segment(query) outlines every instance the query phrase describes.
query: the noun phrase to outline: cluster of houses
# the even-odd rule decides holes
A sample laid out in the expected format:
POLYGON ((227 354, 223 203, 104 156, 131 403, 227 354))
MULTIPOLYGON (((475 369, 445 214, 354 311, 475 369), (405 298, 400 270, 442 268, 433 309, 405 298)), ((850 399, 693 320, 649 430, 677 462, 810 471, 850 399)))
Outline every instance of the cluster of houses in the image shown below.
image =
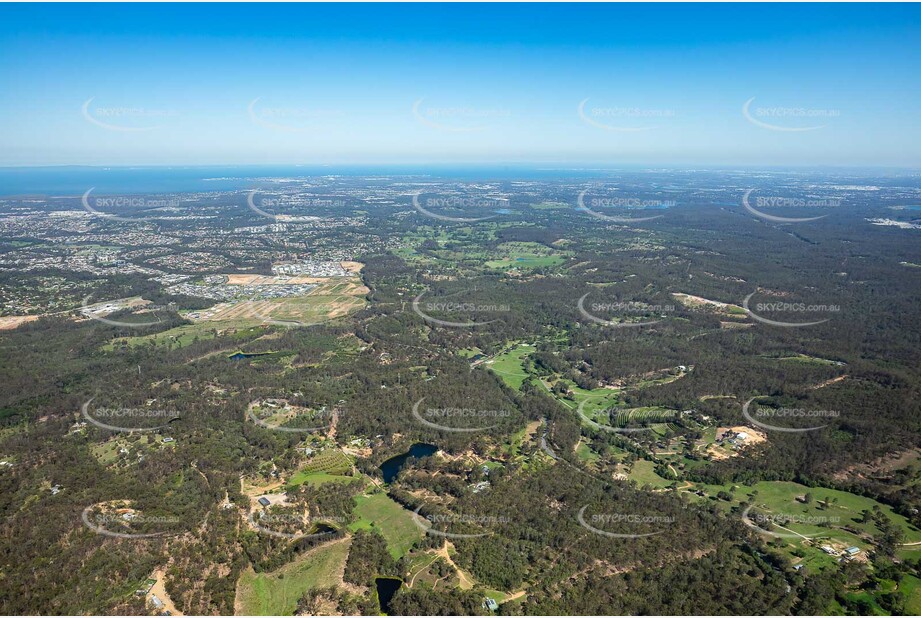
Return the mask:
MULTIPOLYGON (((181 283, 166 288, 167 292, 174 295, 184 295, 220 301, 253 300, 261 300, 305 296, 318 286, 314 284, 272 284, 266 285, 252 284, 236 285, 228 284, 214 280, 214 276, 208 276, 203 284, 181 283)), ((210 316, 208 311, 189 312, 186 316, 198 319, 206 319, 210 316)))
POLYGON ((341 266, 341 262, 331 261, 306 260, 299 263, 283 264, 272 265, 272 270, 275 275, 294 276, 329 277, 342 277, 349 276, 349 272, 341 266))

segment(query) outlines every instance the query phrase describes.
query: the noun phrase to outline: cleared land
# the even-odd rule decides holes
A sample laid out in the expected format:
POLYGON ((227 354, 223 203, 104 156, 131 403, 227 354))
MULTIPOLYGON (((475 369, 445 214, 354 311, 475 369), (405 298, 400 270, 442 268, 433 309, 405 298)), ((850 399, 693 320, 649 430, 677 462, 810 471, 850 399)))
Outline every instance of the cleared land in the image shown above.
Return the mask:
MULTIPOLYGON (((103 349, 112 350, 122 346, 135 347, 149 344, 186 346, 198 340, 212 339, 218 336, 234 339, 249 339, 270 320, 302 324, 316 324, 347 315, 365 306, 367 302, 364 297, 370 291, 356 278, 327 279, 305 296, 274 299, 219 303, 209 309, 198 312, 192 324, 184 325, 153 334, 118 339, 106 345, 103 349)), ((239 275, 246 278, 252 275, 239 275)))
POLYGON ((341 580, 351 540, 345 537, 316 548, 298 557, 293 561, 270 573, 255 573, 251 567, 242 573, 238 581, 235 606, 235 614, 240 615, 293 615, 298 600, 306 590, 337 585, 341 580))
POLYGON ((233 303, 222 303, 206 313, 205 321, 214 322, 259 323, 267 319, 305 323, 317 323, 346 315, 366 305, 364 297, 369 291, 359 280, 338 278, 336 279, 323 279, 322 283, 305 296, 260 300, 250 300, 233 303))
POLYGON ((329 278, 325 278, 306 276, 281 276, 246 274, 229 274, 223 276, 227 278, 226 284, 231 285, 282 285, 305 284, 323 283, 329 280, 329 278))
POLYGON ((708 299, 698 296, 682 293, 672 293, 672 296, 679 302, 691 309, 698 309, 709 308, 733 317, 745 318, 747 315, 745 311, 741 306, 708 299))
POLYGON ((412 514, 383 493, 375 493, 371 495, 364 495, 356 497, 356 506, 353 512, 359 519, 350 525, 349 529, 353 531, 361 529, 376 530, 382 534, 387 543, 388 550, 394 558, 398 559, 407 553, 414 543, 426 533, 412 520, 412 514))
POLYGON ((312 485, 317 485, 329 482, 337 482, 342 483, 359 482, 359 478, 345 475, 352 469, 352 460, 339 449, 327 449, 312 458, 304 467, 299 470, 288 480, 287 487, 294 487, 306 483, 312 485))
POLYGON ((864 554, 873 547, 867 539, 880 533, 872 522, 862 522, 862 512, 878 506, 887 517, 905 532, 904 546, 897 553, 902 558, 917 557, 921 552, 921 531, 913 527, 906 518, 894 512, 892 508, 869 498, 842 491, 817 487, 811 488, 794 482, 778 481, 764 481, 751 486, 725 486, 696 485, 712 497, 721 491, 731 494, 731 501, 716 500, 715 504, 727 509, 746 500, 754 493, 753 504, 759 513, 787 518, 784 524, 786 531, 773 528, 773 532, 789 532, 812 537, 808 540, 799 538, 787 538, 787 551, 802 554, 802 564, 812 571, 826 567, 837 567, 837 558, 824 553, 819 547, 826 544, 839 549, 852 546, 860 548, 864 554), (813 499, 808 504, 796 499, 810 493, 813 499))
POLYGON ((26 323, 37 320, 41 317, 37 315, 28 315, 26 316, 10 316, 0 317, 0 330, 12 330, 26 323))
POLYGON ((527 269, 553 266, 561 264, 565 261, 565 257, 541 244, 528 242, 510 242, 498 245, 497 250, 500 256, 485 262, 486 268, 520 268, 527 269))

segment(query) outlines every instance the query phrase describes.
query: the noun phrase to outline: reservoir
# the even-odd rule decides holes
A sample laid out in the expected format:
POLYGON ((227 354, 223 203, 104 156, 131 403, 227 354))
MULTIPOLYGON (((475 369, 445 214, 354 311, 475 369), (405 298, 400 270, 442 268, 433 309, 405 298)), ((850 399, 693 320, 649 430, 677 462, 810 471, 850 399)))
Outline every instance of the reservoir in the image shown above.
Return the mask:
POLYGON ((375 581, 380 607, 384 614, 390 614, 390 603, 396 593, 402 585, 402 580, 390 577, 378 577, 375 581))
POLYGON ((438 449, 435 445, 420 443, 415 443, 410 448, 408 452, 391 458, 383 462, 380 467, 385 484, 394 481, 408 458, 420 458, 430 456, 436 453, 438 449))

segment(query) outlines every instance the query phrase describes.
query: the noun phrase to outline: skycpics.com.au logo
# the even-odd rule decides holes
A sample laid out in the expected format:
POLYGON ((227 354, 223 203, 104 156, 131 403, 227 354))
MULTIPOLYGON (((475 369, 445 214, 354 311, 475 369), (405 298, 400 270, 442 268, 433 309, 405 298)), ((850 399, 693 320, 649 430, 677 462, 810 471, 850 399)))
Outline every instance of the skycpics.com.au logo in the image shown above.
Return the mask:
POLYGON ((441 326, 460 328, 468 328, 482 326, 496 322, 498 318, 485 321, 452 321, 433 317, 429 312, 437 312, 441 314, 467 315, 481 313, 493 314, 510 312, 510 305, 498 303, 480 303, 467 301, 443 300, 431 300, 423 303, 422 298, 427 292, 423 291, 413 300, 412 307, 413 311, 427 322, 441 326))
POLYGON ((292 318, 278 317, 274 317, 268 313, 278 308, 270 305, 261 307, 253 307, 252 312, 255 318, 258 318, 263 324, 287 328, 301 328, 315 326, 321 323, 336 319, 340 314, 343 308, 342 303, 332 302, 327 303, 310 304, 311 310, 314 314, 310 320, 300 320, 292 318))
POLYGON ((580 119, 588 125, 608 131, 621 132, 639 132, 659 128, 655 123, 665 119, 675 118, 675 111, 670 109, 655 109, 635 107, 594 107, 586 108, 589 98, 585 98, 578 105, 577 112, 580 119))
POLYGON ((305 432, 310 433, 325 432, 336 423, 342 412, 336 408, 323 407, 319 410, 312 410, 302 413, 291 408, 270 409, 271 415, 265 419, 257 417, 256 410, 261 402, 251 402, 247 408, 247 415, 250 420, 261 427, 274 431, 293 433, 305 432), (293 420, 310 426, 298 427, 289 425, 293 420))
POLYGON ((164 516, 146 515, 130 508, 108 509, 100 510, 100 505, 91 505, 83 510, 81 517, 83 524, 95 533, 115 538, 130 539, 145 539, 175 535, 177 532, 160 531, 150 532, 127 532, 133 527, 152 528, 174 526, 180 522, 179 518, 172 516, 164 516))
POLYGON ((644 199, 622 196, 612 196, 604 197, 598 196, 586 198, 588 192, 599 193, 606 189, 600 188, 588 188, 581 191, 577 197, 577 208, 595 218, 608 222, 626 224, 650 221, 665 216, 661 214, 643 217, 633 217, 631 213, 671 208, 677 204, 674 200, 644 199), (624 213, 618 215, 602 213, 602 209, 611 212, 619 212, 624 213))
POLYGON ((597 302, 589 303, 590 311, 586 307, 586 300, 591 293, 589 292, 580 297, 577 303, 577 307, 582 317, 599 324, 617 328, 624 328, 648 326, 660 323, 663 319, 649 319, 650 315, 664 316, 669 313, 673 313, 677 307, 672 304, 649 304, 639 301, 621 301, 597 302), (617 319, 605 319, 598 317, 597 313, 613 314, 617 319))
POLYGON ((593 514, 586 518, 586 511, 589 505, 585 505, 577 512, 577 522, 584 528, 597 535, 618 539, 634 539, 648 537, 663 534, 665 530, 659 530, 643 533, 612 532, 603 528, 631 529, 639 526, 663 528, 669 526, 675 522, 675 518, 671 516, 619 512, 599 513, 593 514))
POLYGON ((498 427, 497 423, 486 426, 459 427, 443 424, 452 421, 471 422, 475 425, 510 417, 511 413, 505 410, 493 410, 464 407, 446 407, 440 408, 428 407, 422 410, 420 407, 425 398, 423 397, 413 404, 412 413, 415 419, 426 426, 442 431, 464 433, 480 432, 498 427))
POLYGON ((836 198, 794 198, 774 196, 759 196, 755 198, 753 207, 751 195, 756 189, 748 189, 742 199, 742 204, 746 211, 764 220, 782 224, 812 222, 823 218, 828 214, 811 217, 785 217, 764 212, 764 208, 777 208, 790 209, 797 208, 806 209, 837 208, 841 206, 843 200, 836 198))
POLYGON ((495 218, 509 206, 509 198, 499 197, 481 197, 454 195, 442 196, 430 196, 422 199, 422 191, 412 194, 412 204, 415 210, 430 218, 450 222, 471 223, 483 221, 495 218), (462 217, 443 214, 445 211, 450 212, 459 210, 465 212, 492 212, 492 214, 476 217, 462 217))
MULTIPOLYGON (((584 409, 589 400, 583 400, 577 407, 577 413, 581 419, 595 429, 615 433, 636 433, 655 430, 650 425, 639 427, 617 426, 599 423, 587 415, 584 409)), ((667 423, 676 419, 679 414, 675 411, 664 411, 651 417, 644 418, 642 422, 647 422, 655 424, 667 423)), ((616 415, 617 410, 605 411, 609 416, 616 415)), ((625 425, 630 419, 624 418, 623 420, 625 425)))
POLYGON ((114 214, 100 209, 109 209, 147 211, 167 208, 172 209, 179 208, 180 200, 174 197, 166 198, 150 198, 142 196, 119 196, 89 197, 96 187, 92 187, 82 195, 81 204, 86 211, 93 215, 110 221, 131 222, 139 222, 148 221, 154 218, 145 216, 128 217, 114 214))
POLYGON ((826 526, 834 524, 840 524, 841 518, 836 516, 771 514, 758 512, 752 513, 754 505, 750 505, 742 513, 742 520, 745 525, 761 534, 778 538, 807 539, 819 536, 819 534, 801 534, 789 528, 790 525, 826 526), (776 527, 786 532, 778 532, 772 529, 776 527))
POLYGON ((311 538, 316 539, 334 536, 339 532, 338 528, 349 523, 348 518, 337 516, 319 516, 308 519, 306 514, 286 513, 274 513, 263 509, 255 512, 251 511, 248 516, 248 521, 252 528, 259 532, 267 535, 290 540, 299 540, 311 538), (297 531, 303 529, 309 530, 304 532, 297 531), (292 533, 285 530, 296 530, 292 533))
POLYGON ((346 201, 340 198, 330 198, 307 195, 290 195, 286 194, 265 196, 260 194, 259 190, 252 190, 247 193, 246 203, 250 210, 261 216, 272 220, 278 223, 311 223, 323 220, 323 217, 315 215, 292 215, 275 212, 279 210, 303 209, 308 211, 319 208, 340 208, 346 206, 346 201))
POLYGON ((767 420, 782 419, 832 419, 840 417, 840 412, 836 410, 821 410, 801 408, 782 407, 776 408, 756 406, 755 410, 751 410, 751 405, 759 397, 754 397, 744 402, 742 410, 743 416, 754 425, 773 431, 792 433, 800 433, 818 430, 827 427, 827 423, 820 425, 805 427, 785 427, 766 422, 767 420))
POLYGON ((153 109, 142 107, 104 106, 93 106, 94 96, 85 101, 81 107, 81 113, 84 119, 92 124, 110 131, 138 133, 152 131, 161 127, 166 120, 176 117, 180 114, 174 110, 153 109))
POLYGON ((475 132, 487 129, 499 121, 511 117, 511 111, 497 108, 481 108, 466 106, 449 106, 439 107, 423 105, 425 99, 421 98, 412 103, 412 115, 420 123, 431 128, 447 132, 475 132))
POLYGON ((261 127, 276 131, 294 133, 302 133, 320 128, 332 120, 340 120, 346 117, 341 109, 297 106, 272 107, 261 103, 262 97, 257 97, 251 101, 247 107, 248 114, 252 122, 261 127))
POLYGON ((826 124, 812 124, 817 121, 821 121, 840 117, 840 110, 777 106, 773 107, 758 107, 751 109, 756 97, 751 97, 742 105, 742 114, 749 122, 758 127, 774 131, 785 132, 806 132, 825 128, 826 124), (803 123, 808 123, 801 126, 796 126, 803 123))
POLYGON ((81 405, 81 413, 83 418, 100 428, 111 431, 131 433, 162 430, 180 418, 177 412, 170 410, 141 407, 116 407, 92 406, 95 396, 81 405))
POLYGON ((492 530, 480 533, 470 533, 450 532, 439 528, 488 528, 508 524, 511 520, 505 516, 453 514, 449 513, 434 513, 423 516, 419 514, 424 505, 420 505, 412 514, 413 523, 427 534, 448 538, 463 539, 469 539, 482 537, 492 534, 492 530))
POLYGON ((87 295, 82 301, 80 311, 83 316, 111 326, 130 328, 142 328, 156 325, 162 322, 157 313, 162 312, 174 312, 178 309, 175 303, 161 305, 148 302, 141 299, 124 299, 113 301, 107 301, 90 304, 91 295, 87 295), (156 319, 152 321, 130 322, 111 319, 105 316, 118 312, 133 309, 141 310, 145 312, 153 312, 156 319))
POLYGON ((752 292, 742 301, 742 306, 747 315, 756 321, 773 326, 787 328, 793 328, 813 326, 827 322, 830 318, 818 320, 801 322, 789 322, 766 318, 753 311, 758 310, 759 314, 767 312, 772 314, 783 313, 799 315, 806 314, 837 313, 841 310, 840 305, 832 304, 809 304, 801 302, 794 303, 783 301, 764 302, 755 304, 755 310, 750 307, 751 298, 758 292, 752 292))

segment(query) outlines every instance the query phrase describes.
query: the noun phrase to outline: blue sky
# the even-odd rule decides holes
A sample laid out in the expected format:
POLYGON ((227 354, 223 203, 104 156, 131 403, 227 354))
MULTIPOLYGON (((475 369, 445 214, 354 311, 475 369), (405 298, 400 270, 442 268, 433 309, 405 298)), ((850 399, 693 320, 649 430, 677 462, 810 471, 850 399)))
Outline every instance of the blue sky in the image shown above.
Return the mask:
POLYGON ((159 165, 313 163, 484 163, 495 162, 672 165, 891 166, 918 167, 921 160, 918 68, 921 64, 921 7, 914 5, 687 5, 476 5, 472 4, 334 5, 3 5, 0 13, 0 165, 159 165))

